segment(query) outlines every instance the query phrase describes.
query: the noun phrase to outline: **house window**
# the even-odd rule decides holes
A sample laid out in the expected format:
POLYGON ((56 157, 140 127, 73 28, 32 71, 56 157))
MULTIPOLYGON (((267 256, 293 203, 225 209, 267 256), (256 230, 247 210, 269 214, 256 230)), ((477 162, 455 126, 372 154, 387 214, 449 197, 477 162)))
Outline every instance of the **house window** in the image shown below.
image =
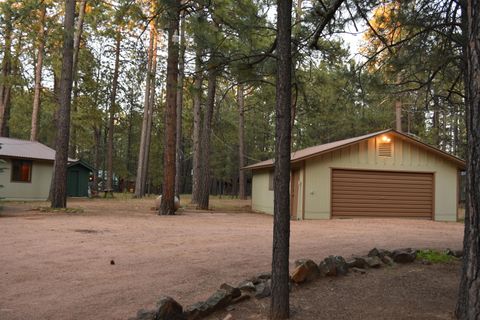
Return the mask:
POLYGON ((270 171, 269 174, 269 191, 273 191, 274 189, 274 171, 270 171))
POLYGON ((33 161, 25 160, 12 160, 12 172, 11 181, 14 182, 31 182, 32 162, 33 161))

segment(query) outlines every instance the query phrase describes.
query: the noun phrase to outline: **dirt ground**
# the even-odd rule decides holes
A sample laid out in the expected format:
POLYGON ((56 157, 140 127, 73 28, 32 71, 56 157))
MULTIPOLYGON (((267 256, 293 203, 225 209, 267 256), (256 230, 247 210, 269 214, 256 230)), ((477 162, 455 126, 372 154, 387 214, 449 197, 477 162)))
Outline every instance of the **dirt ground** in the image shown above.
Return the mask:
MULTIPOLYGON (((6 203, 0 217, 0 319, 124 319, 134 315, 139 308, 151 308, 161 295, 170 295, 185 306, 206 298, 223 282, 235 284, 250 276, 270 269, 272 233, 272 217, 267 215, 239 212, 245 210, 249 203, 236 200, 212 200, 216 212, 196 212, 188 209, 175 216, 158 216, 151 209, 154 200, 117 200, 70 200, 69 206, 83 209, 83 213, 47 213, 28 210, 46 203, 6 203)), ((461 249, 463 224, 401 219, 354 219, 356 220, 291 221, 291 260, 308 257, 318 261, 331 254, 342 255, 363 254, 373 247, 392 249, 401 247, 461 249)), ((335 291, 338 302, 329 304, 331 311, 338 307, 347 308, 350 300, 349 283, 353 276, 337 281, 344 289, 321 289, 324 294, 335 291)), ((361 308, 374 308, 386 313, 384 304, 376 295, 390 295, 379 289, 372 291, 367 305, 363 302, 361 308)), ((372 290, 373 273, 363 276, 364 285, 352 291, 359 299, 367 299, 362 291, 372 290)), ((412 290, 416 290, 418 278, 409 282, 399 273, 394 277, 393 288, 405 286, 404 282, 412 284, 412 290)), ((444 270, 450 281, 456 281, 456 267, 444 270)), ((308 291, 299 291, 299 300, 293 306, 309 307, 302 299, 308 291)), ((397 296, 406 306, 410 305, 409 295, 400 291, 397 296)), ((381 272, 377 282, 389 281, 388 272, 383 277, 381 272)), ((430 278, 430 274, 419 272, 419 277, 430 278)), ((443 295, 432 291, 432 298, 443 295)), ((345 312, 359 312, 356 308, 345 312)), ((393 299, 382 300, 388 304, 393 299)), ((421 299, 415 303, 421 306, 421 299)))
MULTIPOLYGON (((342 320, 387 319, 393 320, 408 319, 420 320, 443 319, 454 319, 453 314, 458 292, 460 261, 452 263, 425 265, 418 263, 369 270, 366 274, 350 273, 346 277, 332 278, 323 278, 311 283, 294 287, 290 296, 291 312, 291 319, 306 320, 331 319, 342 320)), ((210 320, 223 320, 229 313, 234 319, 257 320, 268 319, 269 299, 252 299, 234 306, 234 310, 218 312, 207 319, 210 320)))

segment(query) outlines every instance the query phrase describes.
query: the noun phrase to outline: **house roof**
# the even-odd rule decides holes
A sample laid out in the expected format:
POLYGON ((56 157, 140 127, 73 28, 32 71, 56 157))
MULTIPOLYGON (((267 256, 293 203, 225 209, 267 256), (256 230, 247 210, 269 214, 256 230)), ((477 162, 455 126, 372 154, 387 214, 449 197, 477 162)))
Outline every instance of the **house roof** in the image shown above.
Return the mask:
MULTIPOLYGON (((55 150, 39 142, 33 141, 23 140, 12 138, 0 137, 0 157, 21 158, 26 159, 47 160, 54 161, 55 157, 55 150)), ((68 161, 75 161, 77 160, 69 158, 68 161)))
POLYGON ((87 163, 81 160, 76 160, 78 161, 71 162, 68 164, 68 168, 79 165, 84 167, 89 170, 93 172, 95 171, 95 169, 87 163))
MULTIPOLYGON (((465 162, 461 159, 437 148, 429 145, 411 136, 392 129, 388 129, 360 136, 324 144, 302 149, 291 153, 291 162, 294 163, 313 157, 346 147, 357 143, 383 134, 390 133, 395 135, 400 138, 407 140, 417 145, 437 154, 437 155, 455 163, 459 167, 465 167, 465 162)), ((260 162, 245 167, 242 169, 251 170, 273 167, 274 165, 274 158, 260 162)))

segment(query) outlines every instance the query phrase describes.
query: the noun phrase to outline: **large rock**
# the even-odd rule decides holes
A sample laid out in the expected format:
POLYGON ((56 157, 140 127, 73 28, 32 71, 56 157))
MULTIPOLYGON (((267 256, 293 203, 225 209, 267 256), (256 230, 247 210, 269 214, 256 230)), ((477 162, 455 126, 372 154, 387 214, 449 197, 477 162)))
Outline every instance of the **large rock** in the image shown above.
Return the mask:
POLYGON ((365 260, 369 268, 379 268, 382 266, 382 262, 380 258, 378 256, 374 256, 372 257, 366 257, 365 260))
POLYGON ((387 265, 392 266, 394 265, 394 263, 393 259, 389 256, 385 255, 385 256, 381 258, 382 262, 387 265))
POLYGON ((401 263, 409 263, 415 261, 417 252, 414 250, 410 248, 405 248, 407 249, 398 249, 393 251, 392 254, 392 258, 394 262, 401 263))
POLYGON ((307 259, 305 260, 300 260, 295 263, 297 266, 293 272, 291 278, 293 282, 297 283, 301 283, 307 281, 311 281, 315 279, 319 276, 320 272, 318 267, 316 263, 311 260, 307 259))
POLYGON ((462 258, 463 256, 463 250, 457 250, 447 249, 446 252, 447 255, 453 256, 457 258, 462 258))
POLYGON ((160 299, 157 304, 157 308, 154 310, 146 310, 142 309, 137 312, 137 316, 133 318, 130 318, 130 320, 185 320, 187 319, 183 312, 183 307, 171 297, 165 296, 160 299))
POLYGON ((366 257, 355 256, 353 257, 347 261, 347 266, 350 268, 359 268, 364 269, 368 268, 368 264, 365 258, 366 257))
POLYGON ((251 281, 250 280, 246 280, 244 281, 243 281, 238 284, 238 288, 242 291, 247 292, 255 292, 256 290, 255 284, 251 281))
POLYGON ((231 286, 227 284, 222 284, 220 289, 210 296, 206 301, 202 302, 198 302, 185 308, 184 315, 187 320, 194 320, 199 319, 205 317, 210 314, 226 307, 236 298, 240 297, 241 293, 239 289, 231 286))
POLYGON ((241 291, 239 288, 235 287, 232 286, 226 283, 223 283, 220 287, 220 289, 222 289, 226 291, 227 293, 227 295, 231 296, 231 298, 232 300, 241 296, 241 291))
POLYGON ((385 256, 387 256, 391 257, 392 255, 393 254, 389 251, 384 249, 380 249, 374 248, 373 249, 369 251, 368 256, 371 257, 377 256, 378 257, 381 259, 385 256))
POLYGON ((346 275, 348 272, 348 267, 344 258, 340 256, 335 256, 335 263, 336 271, 337 275, 346 275))
POLYGON ((326 258, 321 262, 320 262, 318 266, 320 271, 320 274, 323 276, 336 276, 335 258, 334 256, 330 256, 326 258))
POLYGON ((340 256, 330 256, 326 258, 318 265, 320 272, 321 275, 332 276, 343 275, 347 274, 348 270, 348 266, 344 258, 340 256))
POLYGON ((157 304, 157 312, 155 320, 184 320, 185 316, 183 314, 183 307, 176 301, 172 298, 167 296, 160 299, 157 304))
POLYGON ((260 282, 260 283, 256 285, 255 298, 260 299, 265 298, 271 295, 271 280, 268 280, 264 282, 260 282))
MULTIPOLYGON (((161 202, 162 196, 163 195, 159 195, 155 200, 155 210, 159 210, 161 202)), ((176 195, 174 198, 174 208, 176 212, 180 207, 180 200, 176 195)))

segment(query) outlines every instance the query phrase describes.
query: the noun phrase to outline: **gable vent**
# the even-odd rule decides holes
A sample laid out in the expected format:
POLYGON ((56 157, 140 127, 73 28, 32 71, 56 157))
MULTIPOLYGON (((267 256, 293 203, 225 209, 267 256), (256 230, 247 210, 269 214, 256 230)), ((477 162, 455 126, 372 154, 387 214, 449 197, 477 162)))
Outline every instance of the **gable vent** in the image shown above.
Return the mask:
POLYGON ((392 143, 390 142, 380 142, 378 146, 378 155, 382 157, 392 157, 392 143))

